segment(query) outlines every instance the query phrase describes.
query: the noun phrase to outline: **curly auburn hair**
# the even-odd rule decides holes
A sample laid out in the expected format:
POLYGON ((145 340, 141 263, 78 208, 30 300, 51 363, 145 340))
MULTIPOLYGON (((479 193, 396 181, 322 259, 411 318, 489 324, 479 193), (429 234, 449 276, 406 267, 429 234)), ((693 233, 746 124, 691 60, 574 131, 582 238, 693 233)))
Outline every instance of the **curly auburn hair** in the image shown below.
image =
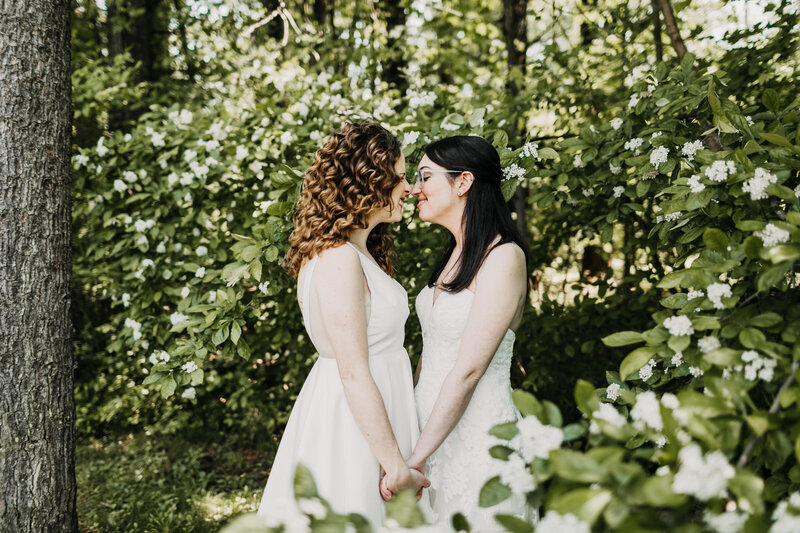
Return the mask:
MULTIPOLYGON (((289 274, 296 278, 305 262, 324 250, 347 242, 352 230, 367 227, 367 216, 376 209, 392 207, 391 193, 402 178, 395 170, 395 165, 402 154, 400 141, 391 133, 375 122, 347 123, 342 131, 329 136, 320 150, 316 152, 313 163, 306 173, 294 216, 294 228, 289 239, 290 248, 284 262, 289 274)), ((390 276, 394 273, 390 258, 394 251, 392 239, 388 234, 388 224, 382 223, 372 230, 367 241, 368 250, 381 268, 390 276)))

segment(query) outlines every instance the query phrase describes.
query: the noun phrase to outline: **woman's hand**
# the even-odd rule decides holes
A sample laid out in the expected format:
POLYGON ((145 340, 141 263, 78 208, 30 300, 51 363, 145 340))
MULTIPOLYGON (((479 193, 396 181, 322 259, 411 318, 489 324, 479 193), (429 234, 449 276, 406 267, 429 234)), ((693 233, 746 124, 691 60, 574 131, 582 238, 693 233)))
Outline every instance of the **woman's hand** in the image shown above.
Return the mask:
POLYGON ((382 498, 386 501, 390 500, 398 491, 408 488, 413 488, 417 495, 418 501, 421 497, 422 489, 430 486, 430 482, 421 471, 407 466, 406 470, 402 470, 393 476, 386 474, 381 480, 379 484, 379 488, 382 498))

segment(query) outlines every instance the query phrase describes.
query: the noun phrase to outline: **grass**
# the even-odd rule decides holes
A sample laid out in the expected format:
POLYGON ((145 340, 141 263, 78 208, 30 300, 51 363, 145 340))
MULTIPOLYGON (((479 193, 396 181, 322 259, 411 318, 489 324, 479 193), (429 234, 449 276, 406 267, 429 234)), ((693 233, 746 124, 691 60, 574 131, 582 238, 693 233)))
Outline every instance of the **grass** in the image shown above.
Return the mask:
POLYGON ((76 450, 77 500, 80 532, 89 533, 112 532, 216 532, 236 515, 256 510, 266 479, 267 467, 265 455, 252 450, 227 448, 222 444, 196 444, 172 437, 156 439, 145 435, 130 435, 118 440, 80 442, 76 450))

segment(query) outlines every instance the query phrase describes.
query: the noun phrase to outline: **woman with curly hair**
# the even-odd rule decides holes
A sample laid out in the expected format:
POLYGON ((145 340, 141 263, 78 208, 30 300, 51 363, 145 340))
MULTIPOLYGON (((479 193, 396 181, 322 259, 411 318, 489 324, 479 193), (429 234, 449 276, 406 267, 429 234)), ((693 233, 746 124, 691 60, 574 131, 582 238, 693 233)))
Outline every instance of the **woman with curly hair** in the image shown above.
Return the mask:
POLYGON ((419 434, 410 364, 404 345, 404 325, 409 312, 406 290, 394 279, 390 256, 394 249, 387 231, 388 223, 401 221, 403 199, 410 193, 401 146, 395 136, 376 123, 347 124, 341 132, 329 136, 306 173, 303 190, 298 201, 286 264, 290 274, 298 279, 297 295, 308 335, 320 354, 296 400, 280 444, 258 511, 261 516, 276 518, 295 508, 292 480, 299 462, 312 472, 320 496, 329 502, 335 513, 361 513, 375 528, 383 522, 385 509, 378 487, 383 473, 392 491, 409 488, 419 491, 430 483, 420 472, 405 465, 419 434))

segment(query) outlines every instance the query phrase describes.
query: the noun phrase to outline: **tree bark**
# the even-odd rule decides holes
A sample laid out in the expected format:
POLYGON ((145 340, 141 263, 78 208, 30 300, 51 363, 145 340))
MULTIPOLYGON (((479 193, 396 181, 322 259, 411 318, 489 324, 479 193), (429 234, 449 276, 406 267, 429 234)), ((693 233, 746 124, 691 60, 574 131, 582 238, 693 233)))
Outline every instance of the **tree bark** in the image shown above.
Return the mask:
POLYGON ((685 45, 680 35, 670 0, 653 0, 658 6, 661 11, 664 18, 664 23, 667 33, 670 38, 671 43, 679 58, 682 58, 685 54, 687 50, 685 45))
POLYGON ((401 0, 390 0, 392 1, 380 2, 381 10, 384 15, 386 22, 388 36, 387 43, 387 49, 391 52, 384 64, 384 68, 382 72, 382 78, 392 87, 399 90, 404 96, 408 88, 408 81, 405 72, 407 65, 401 49, 398 45, 398 40, 392 37, 393 29, 399 27, 404 26, 406 22, 406 14, 401 0))
POLYGON ((656 55, 656 60, 659 62, 663 61, 663 47, 660 14, 659 16, 660 10, 656 0, 651 0, 651 2, 653 13, 653 32, 656 55))
MULTIPOLYGON (((512 97, 518 97, 523 88, 513 79, 513 72, 515 68, 522 74, 526 74, 526 56, 528 44, 527 33, 527 0, 503 0, 503 17, 502 26, 507 53, 508 78, 506 84, 506 89, 512 97)), ((516 213, 516 225, 528 243, 530 241, 526 215, 528 192, 524 186, 519 186, 511 199, 511 210, 516 213)), ((514 126, 521 130, 516 132, 522 137, 527 137, 523 126, 518 124, 514 126)))
POLYGON ((71 272, 70 151, 71 141, 70 2, 66 0, 20 0, 0 3, 0 532, 77 532, 75 501, 73 375, 70 306, 71 272))

